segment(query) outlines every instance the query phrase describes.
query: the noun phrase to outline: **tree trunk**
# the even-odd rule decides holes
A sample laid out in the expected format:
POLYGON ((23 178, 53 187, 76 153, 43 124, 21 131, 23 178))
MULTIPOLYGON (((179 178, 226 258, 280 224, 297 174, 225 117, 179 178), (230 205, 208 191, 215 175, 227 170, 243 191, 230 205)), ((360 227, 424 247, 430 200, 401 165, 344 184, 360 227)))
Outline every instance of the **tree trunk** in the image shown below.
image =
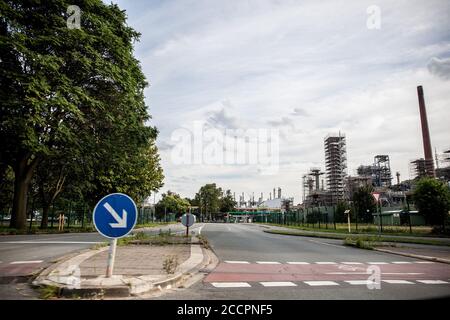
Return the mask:
POLYGON ((33 173, 37 163, 37 158, 33 159, 29 165, 28 162, 29 156, 23 156, 14 167, 15 176, 14 185, 14 192, 12 212, 10 226, 11 228, 22 229, 22 230, 26 229, 26 217, 27 207, 28 193, 29 187, 33 173))
POLYGON ((42 229, 46 229, 48 226, 48 220, 50 207, 50 203, 45 203, 43 207, 43 210, 41 224, 40 228, 42 229))

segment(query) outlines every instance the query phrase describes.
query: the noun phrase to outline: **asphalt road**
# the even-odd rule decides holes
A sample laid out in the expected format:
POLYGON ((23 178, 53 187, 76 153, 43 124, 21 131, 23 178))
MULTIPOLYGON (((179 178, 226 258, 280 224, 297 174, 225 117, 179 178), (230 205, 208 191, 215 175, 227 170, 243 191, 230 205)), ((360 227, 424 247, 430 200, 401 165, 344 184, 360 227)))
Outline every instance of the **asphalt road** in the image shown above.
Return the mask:
POLYGON ((174 289, 159 297, 159 299, 322 299, 422 299, 450 297, 450 265, 446 264, 419 260, 385 253, 342 246, 342 241, 338 240, 279 235, 264 233, 262 226, 249 224, 205 224, 201 233, 207 237, 220 262, 215 269, 199 281, 184 289, 174 289))
MULTIPOLYGON (((199 231, 207 237, 220 262, 215 269, 201 277, 199 281, 184 289, 175 289, 164 293, 159 299, 308 299, 420 299, 450 297, 450 264, 432 263, 400 256, 342 246, 341 240, 288 236, 264 233, 262 226, 249 224, 223 224, 196 224, 190 231, 199 231), (381 287, 369 289, 366 282, 377 268, 380 274, 379 282, 372 277, 381 287)), ((106 240, 96 233, 80 233, 74 234, 0 236, 0 279, 18 279, 18 281, 0 281, 0 299, 25 299, 36 298, 36 294, 22 281, 32 274, 49 265, 60 257, 88 248, 106 240)), ((158 233, 159 229, 182 233, 185 229, 179 224, 144 231, 148 233, 158 233)))

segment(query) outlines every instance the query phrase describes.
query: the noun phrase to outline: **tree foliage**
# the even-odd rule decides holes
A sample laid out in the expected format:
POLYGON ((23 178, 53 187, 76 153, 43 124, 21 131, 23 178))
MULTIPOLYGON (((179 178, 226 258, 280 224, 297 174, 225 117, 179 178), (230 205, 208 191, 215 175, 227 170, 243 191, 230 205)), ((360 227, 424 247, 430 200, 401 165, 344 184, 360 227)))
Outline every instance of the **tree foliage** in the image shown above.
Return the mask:
POLYGON ((162 217, 166 213, 175 213, 177 218, 183 214, 186 213, 190 205, 189 201, 185 199, 180 197, 180 195, 169 190, 167 193, 163 194, 161 200, 157 204, 156 208, 158 217, 162 217))
POLYGON ((419 213, 424 215, 427 224, 439 225, 443 225, 450 209, 450 192, 448 187, 444 182, 431 178, 423 178, 418 181, 414 190, 413 197, 416 206, 419 211, 419 213))
POLYGON ((358 220, 364 222, 372 222, 373 218, 372 213, 376 211, 376 204, 374 199, 371 193, 373 192, 373 186, 362 186, 357 189, 353 196, 353 201, 354 207, 358 215, 358 220))
MULTIPOLYGON (((126 24, 126 13, 114 4, 108 5, 99 0, 86 0, 75 3, 81 8, 81 29, 71 29, 67 27, 67 8, 74 2, 65 0, 47 1, 10 1, 0 1, 0 94, 2 98, 0 114, 1 167, 8 166, 14 171, 14 190, 11 226, 17 228, 25 228, 28 190, 38 168, 51 171, 45 184, 49 194, 40 197, 51 199, 53 191, 61 187, 60 171, 66 171, 68 163, 81 178, 70 180, 82 193, 88 202, 93 203, 106 193, 117 191, 126 192, 139 201, 161 186, 163 177, 156 148, 154 144, 157 134, 156 128, 144 125, 150 119, 144 100, 144 89, 147 85, 139 63, 133 56, 133 43, 139 39, 139 34, 126 24)), ((70 181, 64 178, 63 188, 70 181)), ((42 182, 42 175, 37 179, 42 182)))

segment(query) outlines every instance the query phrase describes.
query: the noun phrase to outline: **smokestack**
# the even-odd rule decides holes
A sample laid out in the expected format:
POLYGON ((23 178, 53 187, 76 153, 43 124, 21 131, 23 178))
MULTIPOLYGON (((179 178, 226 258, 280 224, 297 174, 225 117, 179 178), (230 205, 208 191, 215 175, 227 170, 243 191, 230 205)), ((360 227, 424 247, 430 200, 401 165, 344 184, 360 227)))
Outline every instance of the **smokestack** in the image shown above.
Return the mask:
POLYGON ((278 187, 278 198, 281 198, 281 189, 282 188, 278 187))
POLYGON ((417 89, 419 103, 419 107, 421 122, 423 142, 424 152, 424 156, 426 164, 427 170, 427 175, 435 176, 434 167, 433 157, 431 145, 431 141, 430 137, 425 104, 423 90, 422 86, 418 86, 417 89))
POLYGON ((400 172, 396 172, 397 181, 397 185, 400 185, 400 172))
POLYGON ((276 199, 276 190, 277 189, 273 188, 273 199, 276 199))

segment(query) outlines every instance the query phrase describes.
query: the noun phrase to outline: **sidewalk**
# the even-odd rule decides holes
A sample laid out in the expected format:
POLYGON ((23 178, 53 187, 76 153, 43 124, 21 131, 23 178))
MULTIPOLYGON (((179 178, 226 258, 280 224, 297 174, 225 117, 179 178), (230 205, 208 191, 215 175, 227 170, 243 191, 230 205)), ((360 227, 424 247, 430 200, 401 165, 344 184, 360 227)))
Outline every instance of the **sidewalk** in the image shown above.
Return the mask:
POLYGON ((68 258, 44 270, 36 279, 33 284, 40 287, 57 287, 59 295, 67 297, 97 298, 110 297, 127 297, 161 290, 171 287, 208 262, 197 239, 193 238, 192 244, 144 245, 117 246, 113 275, 110 279, 105 277, 109 246, 98 249, 90 249, 68 258))
MULTIPOLYGON (((298 229, 279 226, 275 226, 262 224, 258 224, 263 228, 269 231, 283 231, 295 233, 306 236, 311 235, 319 235, 324 237, 328 236, 331 238, 345 238, 349 236, 360 236, 377 237, 379 234, 369 233, 350 233, 326 231, 318 231, 304 230, 298 229)), ((392 235, 388 233, 382 233, 381 237, 396 239, 399 243, 401 240, 416 241, 433 241, 441 243, 445 245, 450 246, 450 238, 440 237, 435 237, 423 236, 425 237, 417 236, 412 236, 404 235, 406 236, 398 235, 392 235)))
POLYGON ((427 245, 405 244, 401 243, 394 246, 375 246, 374 250, 405 256, 415 258, 432 261, 435 261, 450 264, 450 247, 438 246, 427 245))

